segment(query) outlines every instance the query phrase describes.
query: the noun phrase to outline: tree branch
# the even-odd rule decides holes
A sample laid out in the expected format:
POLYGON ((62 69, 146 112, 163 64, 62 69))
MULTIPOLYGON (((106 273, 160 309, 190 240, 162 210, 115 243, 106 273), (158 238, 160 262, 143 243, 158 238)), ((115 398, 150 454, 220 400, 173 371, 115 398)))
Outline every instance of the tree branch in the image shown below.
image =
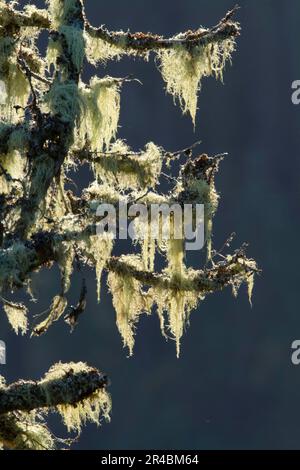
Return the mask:
POLYGON ((46 377, 39 382, 29 381, 20 381, 12 384, 4 389, 0 388, 0 415, 6 413, 13 411, 30 411, 47 407, 55 407, 59 405, 73 405, 87 398, 99 389, 105 389, 108 384, 108 377, 94 368, 86 366, 84 370, 75 371, 71 364, 61 365, 62 373, 58 378, 46 377))
MULTIPOLYGON (((136 268, 116 257, 111 257, 106 264, 106 269, 123 275, 127 275, 136 279, 146 286, 160 286, 167 289, 179 289, 189 291, 210 292, 221 290, 228 285, 233 283, 235 279, 248 273, 251 274, 260 272, 254 261, 247 258, 243 250, 239 250, 233 255, 227 257, 209 269, 195 271, 178 285, 177 280, 170 280, 168 275, 145 271, 140 270, 136 268)), ((22 287, 23 283, 30 273, 38 269, 42 266, 57 260, 55 245, 60 242, 68 240, 78 241, 82 238, 96 234, 96 226, 92 225, 87 227, 84 231, 67 232, 62 234, 58 234, 50 232, 42 232, 35 234, 32 241, 23 244, 18 243, 18 252, 19 258, 15 259, 15 271, 10 273, 6 278, 0 275, 0 291, 5 289, 5 287, 15 288, 22 287), (22 250, 22 256, 19 255, 22 250)), ((0 263, 4 265, 9 264, 12 257, 16 258, 13 249, 0 250, 0 263)))
POLYGON ((231 21, 238 8, 237 5, 225 15, 225 16, 217 25, 210 29, 205 29, 201 28, 195 31, 188 31, 179 37, 166 38, 148 33, 147 34, 139 32, 135 33, 126 32, 111 32, 102 26, 98 28, 92 27, 86 20, 85 28, 87 33, 92 37, 101 39, 111 45, 116 46, 124 50, 128 49, 142 53, 163 49, 170 49, 176 46, 194 47, 197 46, 205 46, 209 44, 217 43, 228 39, 237 37, 240 33, 240 28, 238 23, 231 21))

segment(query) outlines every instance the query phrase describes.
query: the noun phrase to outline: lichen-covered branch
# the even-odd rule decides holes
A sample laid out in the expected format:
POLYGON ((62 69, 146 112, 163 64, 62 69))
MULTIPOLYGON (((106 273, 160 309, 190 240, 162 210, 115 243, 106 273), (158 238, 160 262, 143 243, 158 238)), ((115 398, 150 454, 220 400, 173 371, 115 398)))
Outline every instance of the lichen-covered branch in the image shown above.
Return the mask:
POLYGON ((98 424, 102 416, 108 420, 111 406, 110 396, 107 391, 108 377, 96 369, 88 366, 84 363, 71 363, 65 364, 59 363, 51 367, 40 381, 20 381, 7 386, 0 375, 0 445, 9 449, 29 449, 42 450, 55 448, 59 441, 52 434, 40 413, 45 415, 54 409, 60 413, 69 431, 74 430, 80 432, 82 424, 89 420, 98 424))
MULTIPOLYGON (((197 31, 188 31, 182 34, 182 38, 166 38, 154 34, 137 32, 138 33, 124 32, 112 32, 102 26, 98 28, 94 27, 85 19, 85 27, 86 31, 91 37, 98 38, 116 47, 126 48, 140 52, 162 49, 169 49, 177 45, 186 46, 204 46, 238 36, 240 31, 239 25, 231 20, 236 12, 237 7, 233 7, 217 25, 212 28, 208 29, 201 28, 197 31)), ((19 27, 33 27, 41 29, 51 29, 53 24, 47 10, 38 9, 32 6, 24 12, 17 11, 8 5, 4 4, 0 6, 1 16, 0 25, 5 28, 14 26, 19 27)))
POLYGON ((215 292, 221 290, 229 285, 233 285, 236 279, 241 276, 247 277, 247 274, 251 275, 259 272, 258 268, 253 260, 247 259, 245 255, 241 255, 229 256, 224 260, 205 270, 190 270, 185 277, 172 279, 167 275, 144 271, 137 268, 119 258, 113 257, 107 262, 107 269, 121 276, 126 276, 134 278, 146 286, 159 287, 162 289, 169 289, 187 291, 193 291, 205 294, 215 292))
POLYGON ((39 382, 27 381, 20 381, 0 389, 0 415, 6 413, 13 411, 30 411, 47 407, 55 407, 59 405, 73 405, 87 398, 100 389, 105 389, 108 384, 108 377, 97 370, 97 369, 85 367, 73 369, 72 364, 66 365, 59 364, 55 370, 54 367, 46 377, 39 382), (54 370, 59 371, 60 367, 61 373, 53 374, 54 370))
POLYGON ((127 49, 141 53, 165 49, 171 49, 178 46, 189 47, 201 46, 202 47, 229 39, 237 37, 241 31, 238 23, 231 21, 238 7, 236 7, 228 12, 224 18, 214 27, 210 29, 201 28, 195 31, 189 31, 180 34, 180 37, 176 36, 168 38, 148 33, 136 32, 138 33, 124 32, 112 32, 103 27, 97 28, 92 27, 89 23, 86 23, 86 32, 92 37, 101 39, 111 45, 123 49, 127 49))

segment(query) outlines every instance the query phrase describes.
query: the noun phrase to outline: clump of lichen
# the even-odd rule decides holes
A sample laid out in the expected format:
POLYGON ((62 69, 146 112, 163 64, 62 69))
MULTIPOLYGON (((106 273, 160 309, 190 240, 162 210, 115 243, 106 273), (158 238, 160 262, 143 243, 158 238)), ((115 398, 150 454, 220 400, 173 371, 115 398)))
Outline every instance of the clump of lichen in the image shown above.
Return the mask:
MULTIPOLYGON (((159 52, 160 67, 163 79, 166 83, 166 90, 178 100, 184 114, 188 112, 191 116, 193 122, 195 126, 198 94, 201 88, 201 79, 208 76, 214 75, 218 78, 223 79, 223 72, 226 62, 229 60, 234 49, 235 44, 233 40, 229 39, 216 44, 211 44, 204 46, 194 46, 188 49, 182 45, 178 45, 171 49, 163 50, 159 52)), ((184 39, 184 35, 180 34, 173 39, 184 39)))
POLYGON ((28 81, 17 60, 18 54, 16 40, 12 37, 7 36, 5 37, 0 37, 0 79, 5 87, 4 98, 0 105, 0 116, 5 118, 12 122, 17 122, 23 115, 14 107, 17 106, 24 109, 28 101, 30 90, 28 81))
POLYGON ((82 86, 80 91, 81 97, 82 110, 80 118, 80 122, 78 131, 80 142, 83 144, 88 143, 93 151, 101 151, 105 148, 108 148, 112 139, 116 136, 118 125, 120 109, 120 83, 116 80, 109 77, 101 79, 93 77, 88 86, 82 86))
POLYGON ((23 336, 27 332, 28 328, 28 310, 26 306, 20 303, 10 302, 2 298, 3 308, 7 316, 9 323, 17 335, 20 331, 23 336))
POLYGON ((0 375, 0 448, 24 450, 53 450, 58 448, 60 444, 70 445, 73 441, 56 438, 46 424, 45 417, 51 411, 57 411, 61 416, 68 430, 80 433, 82 426, 89 422, 100 425, 102 417, 109 421, 111 408, 111 399, 106 389, 107 381, 104 375, 97 370, 82 362, 76 363, 71 362, 67 364, 58 363, 53 366, 39 382, 25 381, 16 382, 10 386, 6 385, 4 378, 0 375), (15 410, 11 411, 14 405, 15 410))
POLYGON ((100 63, 106 64, 106 62, 113 59, 118 60, 124 55, 129 54, 125 47, 126 45, 126 40, 125 38, 116 45, 110 44, 100 38, 95 37, 91 34, 85 34, 86 50, 87 59, 91 64, 96 65, 100 63))
MULTIPOLYGON (((128 274, 122 274, 111 272, 108 273, 108 285, 113 297, 113 303, 116 313, 116 323, 123 340, 124 346, 127 346, 129 350, 129 354, 132 355, 133 351, 134 343, 135 327, 139 317, 143 312, 150 313, 151 303, 149 305, 149 299, 145 293, 143 292, 141 283, 128 274)), ((131 266, 142 269, 143 265, 140 257, 133 255, 124 255, 120 258, 131 266)))
MULTIPOLYGON (((64 386, 64 390, 65 403, 56 406, 57 410, 62 417, 64 423, 69 431, 75 430, 79 432, 81 431, 81 427, 90 421, 96 424, 100 424, 101 415, 107 420, 109 420, 109 414, 111 410, 111 399, 106 389, 102 387, 87 396, 77 403, 68 404, 68 401, 72 402, 72 395, 68 396, 68 386, 66 382, 64 386)), ((89 373, 92 369, 83 362, 75 363, 72 362, 67 364, 60 363, 53 365, 45 375, 40 384, 43 388, 46 394, 49 393, 49 385, 54 381, 64 380, 67 374, 71 373, 73 375, 85 373, 89 373)), ((51 404, 51 397, 49 394, 49 401, 51 404)))
POLYGON ((0 121, 0 140, 6 143, 5 148, 0 154, 1 171, 0 174, 0 193, 5 194, 9 193, 13 180, 23 180, 25 173, 26 160, 25 160, 24 156, 26 149, 26 128, 21 126, 14 128, 12 125, 5 121, 0 121), (2 173, 4 169, 5 174, 2 173))
POLYGON ((163 158, 162 153, 162 149, 157 146, 153 142, 147 143, 144 150, 138 153, 134 153, 124 141, 119 139, 111 144, 107 153, 100 158, 93 164, 97 178, 111 185, 115 185, 121 189, 125 190, 128 188, 139 190, 151 187, 155 187, 158 182, 161 173, 163 158))

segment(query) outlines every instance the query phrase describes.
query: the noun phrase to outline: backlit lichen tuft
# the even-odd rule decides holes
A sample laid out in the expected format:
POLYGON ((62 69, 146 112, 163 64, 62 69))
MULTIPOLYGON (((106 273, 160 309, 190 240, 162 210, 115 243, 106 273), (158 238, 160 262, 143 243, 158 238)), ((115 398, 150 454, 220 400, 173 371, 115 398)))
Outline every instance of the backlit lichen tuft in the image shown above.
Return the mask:
MULTIPOLYGON (((218 78, 223 79, 223 71, 226 63, 231 57, 235 45, 234 41, 230 39, 216 44, 210 44, 206 46, 195 46, 189 49, 184 46, 179 45, 171 49, 159 51, 159 55, 160 67, 163 79, 166 83, 166 91, 173 95, 175 101, 177 98, 184 114, 189 113, 194 124, 196 118, 198 94, 201 88, 201 79, 208 76, 214 75, 218 78)), ((179 34, 173 39, 183 39, 185 35, 179 34)))

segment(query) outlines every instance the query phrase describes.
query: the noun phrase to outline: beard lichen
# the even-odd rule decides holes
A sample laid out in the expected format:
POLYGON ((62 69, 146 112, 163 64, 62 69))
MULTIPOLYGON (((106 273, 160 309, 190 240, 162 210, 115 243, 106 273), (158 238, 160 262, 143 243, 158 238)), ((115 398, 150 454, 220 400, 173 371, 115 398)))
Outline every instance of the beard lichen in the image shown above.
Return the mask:
POLYGON ((158 181, 161 172, 163 160, 162 154, 162 150, 152 142, 146 144, 144 151, 135 154, 126 143, 119 139, 111 144, 106 155, 102 157, 100 161, 94 163, 95 172, 97 178, 112 185, 116 185, 121 189, 133 188, 139 190, 151 187, 155 187, 158 181))
MULTIPOLYGON (((143 292, 141 283, 130 275, 117 273, 113 272, 109 272, 108 277, 108 285, 113 297, 113 303, 116 313, 116 323, 123 340, 124 346, 128 347, 130 356, 133 354, 135 327, 139 317, 143 313, 150 313, 151 309, 151 299, 143 292)), ((135 268, 142 269, 143 265, 141 258, 135 255, 123 255, 120 259, 135 268)))
POLYGON ((113 59, 118 60, 120 59, 122 55, 130 53, 125 49, 126 41, 125 37, 122 41, 120 41, 118 46, 109 44, 108 42, 96 37, 89 33, 85 33, 86 53, 87 59, 92 65, 96 65, 100 63, 106 64, 106 62, 113 59))
POLYGON ((13 450, 55 450, 55 439, 44 421, 44 417, 38 411, 33 411, 31 412, 18 412, 17 414, 13 412, 0 416, 0 449, 2 443, 2 448, 13 450))
POLYGON ((112 78, 108 77, 101 79, 97 77, 93 77, 87 87, 82 84, 80 92, 81 98, 81 114, 78 132, 80 145, 83 146, 88 143, 92 151, 101 151, 108 148, 112 139, 116 136, 118 125, 120 110, 120 83, 112 78))
MULTIPOLYGON (((65 404, 57 405, 56 409, 61 416, 65 425, 69 431, 81 431, 81 427, 89 421, 99 425, 102 416, 109 421, 110 419, 109 415, 111 410, 111 398, 105 388, 99 388, 99 389, 75 404, 65 404)), ((45 375, 43 379, 40 383, 46 394, 49 394, 48 388, 50 383, 64 378, 71 370, 73 374, 87 372, 91 372, 91 368, 82 362, 76 363, 71 363, 66 364, 60 363, 53 365, 45 375)), ((69 392, 67 386, 65 386, 64 398, 66 403, 71 401, 72 396, 68 396, 69 392)), ((51 403, 51 398, 49 395, 49 403, 51 403)))
POLYGON ((25 277, 30 269, 34 264, 35 258, 35 251, 28 249, 22 242, 15 242, 11 247, 1 250, 0 255, 0 293, 10 289, 14 289, 16 287, 23 287, 25 277))
POLYGON ((4 84, 5 88, 3 91, 3 96, 5 99, 1 100, 0 109, 0 114, 13 123, 18 121, 22 117, 22 113, 17 112, 15 106, 23 108, 25 107, 28 101, 30 90, 28 81, 25 75, 22 71, 17 61, 18 55, 17 49, 18 45, 13 37, 0 37, 0 79, 4 84))
POLYGON ((97 289, 97 296, 98 304, 100 301, 101 285, 101 281, 102 273, 108 259, 110 258, 113 247, 114 242, 113 237, 110 233, 99 234, 90 236, 83 240, 79 245, 83 252, 86 260, 88 264, 92 264, 95 268, 96 275, 97 289))
POLYGON ((11 132, 11 126, 6 122, 0 120, 0 139, 2 142, 6 142, 6 150, 2 154, 0 151, 0 163, 3 170, 5 169, 6 175, 0 175, 0 193, 7 194, 10 190, 13 179, 23 180, 25 173, 25 160, 24 156, 26 148, 26 132, 24 128, 17 128, 11 132))
POLYGON ((188 282, 190 277, 194 276, 188 269, 185 274, 185 280, 177 279, 178 286, 170 289, 154 288, 150 289, 149 293, 157 307, 157 311, 160 321, 161 330, 164 337, 169 337, 169 333, 171 334, 171 338, 175 340, 176 344, 176 353, 178 358, 180 354, 180 342, 185 329, 188 325, 191 311, 197 307, 199 300, 204 300, 204 295, 195 291, 188 291, 182 288, 182 282, 188 282), (164 315, 167 314, 167 324, 166 326, 164 315))
MULTIPOLYGON (((211 44, 204 46, 195 46, 189 50, 185 46, 181 45, 175 46, 174 48, 160 51, 158 55, 162 77, 166 83, 166 88, 167 92, 173 95, 175 101, 177 98, 184 114, 190 113, 194 126, 196 117, 198 94, 201 88, 201 81, 203 77, 214 75, 222 80, 223 74, 223 70, 227 61, 231 59, 231 54, 234 50, 235 43, 232 39, 228 39, 216 44, 211 44)), ((180 34, 173 39, 184 39, 184 35, 180 34)))
POLYGON ((53 247, 54 251, 56 254, 57 260, 61 273, 62 291, 64 294, 68 292, 71 284, 71 277, 73 270, 73 264, 75 255, 74 246, 73 242, 64 241, 60 243, 53 247))
POLYGON ((72 26, 64 25, 59 28, 59 33, 63 35, 67 43, 68 47, 68 51, 71 58, 73 64, 76 68, 77 72, 81 71, 84 59, 85 53, 85 44, 83 36, 83 32, 82 29, 72 26))
POLYGON ((3 304, 3 308, 7 316, 9 322, 11 326, 17 335, 20 331, 22 335, 26 334, 28 327, 28 317, 27 319, 28 309, 23 304, 19 303, 14 303, 1 298, 3 304))
POLYGON ((204 229, 205 241, 207 245, 207 258, 211 260, 212 242, 212 238, 213 218, 218 208, 219 196, 215 188, 213 180, 209 183, 203 179, 195 179, 189 181, 188 188, 188 192, 193 203, 204 204, 204 229))
POLYGON ((53 29, 57 29, 60 26, 69 22, 72 18, 76 17, 76 15, 79 11, 80 5, 78 0, 46 0, 49 7, 48 9, 50 16, 53 29))
POLYGON ((49 91, 44 98, 44 105, 55 115, 59 115, 63 122, 71 123, 78 122, 80 117, 81 103, 77 85, 73 80, 61 82, 57 78, 53 83, 49 91))

